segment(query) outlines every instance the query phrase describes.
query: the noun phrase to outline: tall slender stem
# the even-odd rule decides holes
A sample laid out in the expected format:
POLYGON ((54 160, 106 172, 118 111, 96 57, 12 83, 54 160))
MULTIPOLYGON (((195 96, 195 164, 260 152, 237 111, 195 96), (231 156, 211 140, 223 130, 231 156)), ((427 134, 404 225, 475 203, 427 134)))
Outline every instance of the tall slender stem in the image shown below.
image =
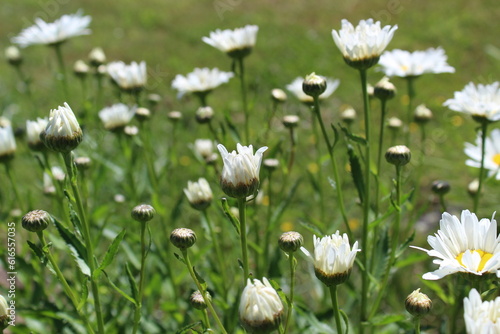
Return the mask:
POLYGON ((12 188, 13 189, 16 202, 16 207, 17 207, 24 211, 24 207, 23 202, 19 193, 17 183, 11 170, 11 161, 7 161, 4 163, 5 167, 6 173, 8 177, 11 184, 12 188))
POLYGON ((240 240, 242 252, 243 272, 244 270, 243 283, 244 287, 249 276, 248 259, 247 241, 246 230, 246 198, 238 198, 239 217, 240 223, 240 240))
POLYGON ((414 322, 415 334, 419 334, 421 333, 420 328, 420 316, 415 316, 414 318, 414 322))
POLYGON ((244 68, 243 57, 239 57, 241 58, 238 58, 239 72, 241 88, 242 99, 244 115, 245 119, 245 137, 246 143, 250 143, 249 136, 249 115, 247 102, 246 85, 245 86, 244 68))
POLYGON ((288 254, 290 270, 290 293, 288 307, 287 316, 284 329, 284 333, 286 333, 289 325, 290 320, 292 313, 294 296, 295 274, 295 261, 294 254, 295 253, 292 252, 288 253, 288 254))
POLYGON ((138 291, 134 316, 134 321, 133 334, 137 333, 137 332, 141 318, 141 314, 142 304, 144 285, 145 267, 145 263, 147 255, 146 245, 145 238, 145 234, 148 222, 144 223, 141 223, 140 239, 141 241, 141 262, 139 282, 138 291))
MULTIPOLYGON (((267 260, 269 255, 269 249, 271 233, 271 221, 273 205, 272 184, 272 171, 270 168, 268 171, 268 183, 267 194, 268 202, 266 218, 266 223, 264 241, 264 251, 262 255, 264 261, 262 261, 263 265, 267 265, 269 264, 267 260)), ((267 269, 270 267, 266 266, 266 276, 267 274, 267 269)), ((259 272, 259 276, 261 276, 262 272, 259 272)))
POLYGON ((73 159, 72 152, 62 153, 62 154, 66 167, 77 208, 80 220, 83 228, 82 231, 87 253, 87 257, 86 261, 91 273, 90 278, 92 292, 94 297, 96 314, 98 326, 98 333, 103 334, 105 333, 98 286, 93 275, 95 268, 95 263, 93 245, 90 235, 90 230, 89 223, 86 218, 86 215, 79 190, 76 177, 73 159))
POLYGON ((379 197, 380 185, 381 164, 383 147, 384 135, 385 124, 386 108, 386 99, 381 99, 381 116, 380 125, 378 149, 377 162, 377 181, 375 185, 375 197, 374 195, 375 203, 375 216, 378 217, 379 213, 379 207, 380 201, 379 197))
POLYGON ((223 287, 224 293, 224 299, 227 295, 227 289, 226 285, 228 281, 226 278, 226 270, 224 260, 218 239, 213 226, 212 222, 209 217, 206 209, 202 211, 202 216, 206 223, 208 227, 209 231, 215 251, 218 263, 221 276, 224 283, 223 287))
POLYGON ((151 158, 154 154, 153 150, 149 136, 149 132, 145 125, 146 121, 140 122, 140 133, 143 141, 144 149, 144 157, 146 161, 147 168, 150 182, 153 189, 154 194, 158 196, 158 181, 156 173, 153 162, 151 158))
POLYGON ((63 55, 62 54, 61 43, 58 43, 53 45, 56 55, 58 63, 60 73, 62 77, 63 92, 65 96, 65 100, 70 98, 69 93, 69 89, 67 80, 67 76, 65 67, 63 55))
POLYGON ((364 333, 364 327, 362 323, 366 321, 369 283, 368 276, 368 265, 369 259, 367 249, 368 251, 368 232, 370 203, 370 179, 371 151, 371 133, 370 129, 371 121, 369 99, 367 89, 367 69, 359 69, 362 93, 363 93, 364 111, 365 135, 366 142, 365 147, 365 169, 364 173, 365 183, 365 190, 363 206, 362 242, 361 249, 364 249, 363 258, 364 271, 362 275, 361 309, 360 316, 360 333, 364 333))
MULTIPOLYGON (((311 114, 311 121, 313 132, 316 157, 317 171, 317 191, 319 195, 320 214, 320 218, 321 222, 325 222, 325 203, 323 193, 324 193, 323 188, 323 174, 322 169, 321 152, 319 144, 319 137, 317 126, 317 122, 315 122, 315 114, 314 109, 311 114)), ((314 106, 311 107, 314 108, 314 106)))
POLYGON ((216 321, 220 329, 223 334, 227 334, 227 332, 224 327, 216 312, 215 311, 211 302, 206 296, 207 292, 200 283, 197 278, 194 272, 190 259, 188 255, 187 249, 181 249, 183 257, 189 272, 191 276, 202 296, 206 305, 207 305, 209 309, 216 321))
POLYGON ((415 77, 410 76, 410 77, 405 78, 407 79, 407 84, 408 92, 407 90, 408 98, 407 119, 407 124, 405 140, 405 145, 409 147, 410 145, 410 126, 412 121, 413 105, 413 100, 415 96, 414 83, 415 77))
POLYGON ((481 124, 481 160, 479 176, 479 183, 478 187, 477 192, 474 197, 473 212, 477 213, 479 202, 480 197, 483 184, 484 174, 485 169, 484 166, 485 154, 485 150, 487 134, 488 121, 484 120, 483 120, 481 124))
POLYGON ((337 285, 333 285, 329 287, 332 303, 334 316, 335 318, 337 333, 342 334, 342 329, 340 312, 338 304, 337 289, 337 285))

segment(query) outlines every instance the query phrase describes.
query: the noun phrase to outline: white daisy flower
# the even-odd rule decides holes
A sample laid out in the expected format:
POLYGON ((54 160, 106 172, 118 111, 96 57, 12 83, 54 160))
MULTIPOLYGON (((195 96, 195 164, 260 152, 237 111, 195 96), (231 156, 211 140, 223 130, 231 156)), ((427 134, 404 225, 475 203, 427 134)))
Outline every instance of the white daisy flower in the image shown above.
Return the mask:
POLYGON ((357 240, 351 248, 347 234, 340 235, 339 230, 334 234, 320 238, 313 236, 314 246, 314 254, 312 255, 303 247, 301 247, 302 252, 306 255, 309 261, 313 263, 315 269, 315 273, 318 279, 328 286, 337 285, 346 281, 349 276, 353 266, 356 255, 359 250, 357 240))
POLYGON ((139 91, 143 89, 147 82, 146 61, 141 61, 140 63, 132 62, 128 65, 121 61, 115 61, 117 62, 112 62, 106 65, 107 72, 114 82, 123 90, 128 92, 135 91, 139 91))
POLYGON ((190 93, 206 95, 207 94, 222 84, 228 82, 234 75, 234 73, 221 71, 217 68, 210 69, 208 68, 196 68, 185 76, 178 73, 172 83, 172 87, 178 91, 177 97, 180 98, 184 95, 190 93))
MULTIPOLYGON (((484 168, 489 170, 489 175, 490 177, 494 175, 497 180, 500 180, 500 129, 492 129, 490 136, 486 138, 485 147, 484 168)), ((481 167, 482 147, 482 138, 481 131, 477 137, 476 142, 476 146, 470 143, 465 143, 465 153, 470 159, 466 160, 466 165, 469 166, 479 168, 481 167)))
POLYGON ((192 207, 198 210, 203 210, 210 206, 211 202, 213 198, 213 194, 208 182, 205 178, 201 178, 196 182, 188 181, 188 185, 187 188, 184 188, 184 192, 190 203, 192 207))
POLYGON ((211 157, 214 153, 214 143, 212 140, 208 139, 196 139, 193 147, 195 152, 205 160, 211 157))
POLYGON ((435 271, 424 274, 423 278, 427 280, 435 280, 440 279, 448 275, 460 272, 480 276, 488 274, 498 274, 500 267, 500 236, 497 236, 497 223, 495 219, 481 219, 479 222, 476 215, 467 210, 463 210, 460 219, 447 213, 443 213, 440 223, 440 228, 434 236, 428 236, 427 240, 432 249, 428 250, 419 247, 411 246, 412 247, 424 251, 430 256, 436 257, 433 263, 438 264, 440 268, 435 271))
POLYGON ((35 19, 36 24, 25 29, 17 36, 12 38, 12 42, 22 47, 39 44, 46 45, 53 45, 61 43, 72 37, 83 35, 87 35, 91 33, 91 30, 87 28, 92 20, 90 16, 83 16, 81 11, 76 12, 78 13, 63 16, 52 23, 48 23, 39 18, 35 19))
POLYGON ((376 64, 381 54, 392 39, 395 31, 398 27, 396 25, 392 27, 388 25, 382 28, 379 21, 375 22, 371 18, 367 20, 361 20, 356 28, 348 21, 344 19, 341 21, 342 27, 338 32, 332 29, 332 36, 335 43, 341 52, 347 64, 358 69, 366 69, 376 64))
POLYGON ((0 162, 3 162, 9 160, 13 157, 16 150, 16 144, 14 135, 11 125, 6 127, 0 127, 0 162))
POLYGON ((266 278, 264 276, 261 283, 259 279, 247 280, 247 284, 242 294, 239 309, 240 320, 244 328, 250 333, 268 333, 278 328, 279 326, 284 309, 283 305, 277 293, 266 278))
POLYGON ((462 91, 453 93, 455 98, 446 100, 443 105, 454 111, 466 113, 470 114, 474 119, 479 120, 497 121, 500 120, 500 93, 499 82, 495 82, 489 85, 478 84, 477 87, 473 82, 469 82, 462 91))
POLYGON ((224 165, 221 175, 221 181, 220 181, 222 189, 228 196, 238 198, 243 198, 254 194, 258 188, 259 184, 259 174, 263 156, 263 154, 269 147, 262 147, 258 149, 254 155, 252 145, 244 146, 238 143, 237 146, 237 151, 228 152, 224 145, 220 144, 217 146, 222 157, 224 165))
POLYGON ((424 51, 417 51, 411 52, 404 50, 397 49, 390 51, 385 51, 381 56, 379 62, 381 66, 380 70, 384 72, 386 76, 411 77, 415 77, 427 73, 454 73, 455 69, 447 63, 447 57, 444 50, 440 47, 436 48, 430 48, 424 51))
POLYGON ((259 28, 255 25, 246 25, 245 27, 232 30, 230 29, 222 30, 218 29, 214 32, 210 32, 210 37, 203 37, 202 41, 216 48, 234 58, 242 58, 250 54, 256 42, 257 34, 259 28))
POLYGON ((130 107, 122 103, 118 103, 103 109, 98 114, 106 129, 111 131, 123 129, 132 119, 134 117, 136 110, 136 106, 130 107))
MULTIPOLYGON (((314 101, 313 97, 308 95, 304 93, 303 88, 304 77, 297 77, 294 81, 286 86, 287 90, 294 94, 302 103, 312 104, 314 101)), ((323 93, 318 96, 320 100, 326 99, 332 95, 338 87, 340 83, 339 79, 326 78, 326 89, 323 93)))
POLYGON ((469 296, 464 298, 464 317, 467 333, 468 334, 500 334, 500 297, 496 297, 494 301, 482 301, 480 295, 476 289, 472 289, 469 294, 469 296))
POLYGON ((45 148, 45 146, 41 140, 40 135, 45 129, 48 123, 48 118, 38 118, 34 121, 28 120, 26 122, 26 131, 27 143, 29 147, 33 150, 37 151, 45 148))
POLYGON ((83 139, 83 134, 78 122, 70 106, 65 101, 64 106, 60 106, 56 109, 51 110, 48 123, 44 131, 40 135, 40 137, 47 147, 55 151, 66 153, 77 147, 83 139))

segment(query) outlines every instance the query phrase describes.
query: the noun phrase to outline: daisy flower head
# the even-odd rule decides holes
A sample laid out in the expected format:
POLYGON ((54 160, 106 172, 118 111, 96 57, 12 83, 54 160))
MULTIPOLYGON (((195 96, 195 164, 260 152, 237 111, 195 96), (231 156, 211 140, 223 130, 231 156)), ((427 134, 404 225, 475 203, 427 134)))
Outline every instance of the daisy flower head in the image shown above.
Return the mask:
POLYGON ((115 61, 117 62, 112 62, 106 65, 106 69, 109 76, 110 76, 114 83, 116 83, 120 89, 126 92, 138 92, 142 90, 145 86, 147 82, 146 61, 141 61, 140 63, 132 62, 128 65, 121 61, 115 61))
MULTIPOLYGON (((286 86, 287 90, 296 96, 301 102, 307 104, 311 104, 315 102, 312 96, 306 94, 303 89, 303 85, 305 78, 301 77, 297 77, 295 80, 286 86)), ((332 95, 338 87, 341 81, 338 79, 325 78, 326 82, 326 88, 322 94, 320 94, 318 98, 321 100, 326 99, 332 95)))
POLYGON ((68 153, 77 147, 83 139, 83 133, 77 120, 70 106, 65 101, 64 106, 60 106, 56 109, 51 109, 48 123, 45 129, 41 132, 40 137, 46 146, 57 152, 68 153))
POLYGON ((496 297, 494 301, 482 301, 481 297, 477 290, 473 288, 470 292, 468 297, 464 297, 464 317, 466 328, 468 334, 496 334, 500 333, 500 297, 496 297))
POLYGON ((276 291, 271 285, 265 276, 261 281, 257 279, 248 279, 247 284, 242 293, 239 309, 240 320, 244 328, 250 333, 269 333, 279 327, 284 309, 283 305, 276 291))
POLYGON ((490 274, 499 274, 500 264, 500 236, 497 235, 497 223, 493 216, 491 220, 485 219, 478 220, 477 216, 468 210, 463 210, 460 218, 444 212, 440 221, 440 228, 434 236, 428 236, 427 240, 432 249, 428 250, 419 247, 411 246, 413 248, 421 250, 425 252, 430 256, 438 258, 432 262, 439 265, 439 269, 425 274, 422 277, 427 280, 437 280, 454 273, 465 273, 470 275, 479 276, 490 274))
POLYGON ((227 54, 232 58, 240 59, 245 57, 250 54, 256 42, 258 30, 258 26, 254 25, 246 25, 245 27, 237 28, 233 30, 229 29, 223 30, 218 29, 213 32, 210 32, 210 37, 203 37, 202 41, 214 47, 227 54))
POLYGON ((381 56, 379 62, 381 66, 380 70, 384 72, 386 76, 409 77, 416 77, 426 73, 454 73, 455 69, 447 63, 447 57, 444 50, 440 47, 436 48, 430 48, 426 50, 410 52, 405 50, 396 49, 391 51, 385 51, 381 56))
POLYGON ((208 181, 204 178, 199 178, 199 180, 195 182, 189 181, 188 182, 187 188, 184 188, 184 192, 190 204, 194 209, 202 211, 208 208, 211 203, 213 198, 213 194, 208 181))
POLYGON ((375 22, 371 18, 367 20, 361 20, 355 28, 348 20, 344 19, 341 22, 342 26, 340 31, 332 30, 332 36, 335 43, 341 52, 345 61, 348 65, 357 69, 368 69, 377 63, 380 56, 392 39, 395 31, 399 27, 386 25, 382 29, 379 21, 375 22))
POLYGON ((16 144, 14 135, 12 127, 10 125, 5 127, 0 127, 0 162, 6 162, 12 159, 16 150, 16 144))
POLYGON ((309 261, 313 263, 315 270, 316 277, 327 286, 337 285, 343 283, 348 279, 351 272, 356 255, 360 251, 357 240, 351 248, 347 234, 340 235, 339 230, 334 234, 320 238, 313 235, 314 249, 314 254, 309 253, 304 247, 301 247, 302 252, 306 255, 309 261))
POLYGON ((135 114, 137 109, 136 106, 129 107, 128 105, 122 103, 118 103, 108 107, 101 110, 98 115, 107 130, 114 131, 118 131, 122 130, 131 121, 135 114))
POLYGON ((265 146, 260 148, 254 154, 252 145, 243 146, 239 143, 237 145, 237 151, 228 152, 224 145, 220 144, 217 146, 224 163, 220 181, 222 189, 228 196, 236 198, 244 198, 252 195, 257 191, 259 184, 259 174, 264 152, 269 148, 265 146))
POLYGON ((36 118, 38 119, 33 121, 29 120, 26 121, 26 131, 27 143, 30 149, 37 151, 41 151, 45 149, 45 144, 41 141, 40 136, 41 132, 45 129, 48 123, 48 119, 44 118, 36 118))
MULTIPOLYGON (((490 134, 490 136, 486 138, 485 146, 484 167, 485 169, 489 170, 489 175, 490 177, 494 175, 497 180, 500 180, 500 129, 493 129, 490 134)), ((465 154, 470 158, 466 161, 466 165, 477 168, 481 168, 482 148, 482 140, 481 133, 479 133, 476 140, 476 145, 469 143, 465 143, 465 154)))
POLYGON ((500 120, 500 84, 498 81, 488 85, 479 84, 477 85, 471 82, 465 86, 463 90, 454 93, 454 98, 446 100, 443 105, 454 111, 466 113, 471 115, 473 119, 479 122, 494 122, 500 120))
POLYGON ((178 91, 177 97, 180 98, 186 94, 192 93, 203 96, 209 93, 214 89, 224 83, 227 83, 234 75, 234 73, 221 71, 217 68, 210 69, 208 68, 196 68, 185 76, 178 73, 172 82, 172 87, 178 91))
POLYGON ((12 38, 12 42, 23 48, 32 45, 37 45, 37 44, 53 46, 62 43, 72 37, 83 35, 87 35, 91 33, 91 31, 88 27, 92 19, 90 16, 83 16, 83 13, 80 9, 76 14, 64 15, 50 24, 39 18, 35 19, 35 25, 26 28, 18 35, 12 38))

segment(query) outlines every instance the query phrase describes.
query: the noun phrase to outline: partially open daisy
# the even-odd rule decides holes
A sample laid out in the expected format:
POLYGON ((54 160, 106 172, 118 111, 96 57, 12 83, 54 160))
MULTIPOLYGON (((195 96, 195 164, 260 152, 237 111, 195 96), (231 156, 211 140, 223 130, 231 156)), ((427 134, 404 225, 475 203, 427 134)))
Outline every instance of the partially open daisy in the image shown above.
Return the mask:
POLYGON ((500 297, 498 297, 492 301, 485 301, 483 302, 480 295, 476 289, 472 289, 470 292, 468 297, 464 298, 464 318, 467 331, 468 334, 495 334, 500 333, 500 297))
POLYGON ((256 42, 258 26, 254 25, 246 25, 245 27, 239 28, 233 30, 229 29, 223 30, 218 29, 214 32, 210 32, 210 37, 202 37, 202 41, 216 48, 234 58, 242 58, 250 54, 256 42))
POLYGON ((440 228, 436 234, 428 237, 428 243, 434 249, 428 250, 419 247, 411 246, 412 247, 424 251, 429 255, 437 258, 433 262, 441 267, 435 271, 424 274, 423 278, 429 280, 436 280, 458 272, 481 276, 489 274, 499 274, 500 266, 500 236, 497 235, 497 223, 495 219, 482 219, 479 221, 476 215, 467 210, 463 210, 461 215, 461 219, 446 212, 442 216, 440 223, 440 228))
MULTIPOLYGON (((489 170, 489 177, 495 176, 496 180, 500 180, 500 129, 492 129, 490 136, 486 138, 485 146, 484 163, 484 168, 489 170)), ((465 153, 470 159, 466 160, 466 165, 469 166, 479 168, 481 167, 482 146, 482 142, 481 133, 479 133, 476 141, 476 145, 469 143, 465 144, 465 153)))

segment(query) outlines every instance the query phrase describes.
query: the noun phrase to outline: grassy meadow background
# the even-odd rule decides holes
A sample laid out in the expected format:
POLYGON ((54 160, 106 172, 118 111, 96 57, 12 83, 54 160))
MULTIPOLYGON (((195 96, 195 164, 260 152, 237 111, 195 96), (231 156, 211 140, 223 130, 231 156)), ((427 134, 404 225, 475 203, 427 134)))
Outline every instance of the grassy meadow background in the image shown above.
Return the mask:
MULTIPOLYGON (((198 233, 198 243, 194 261, 208 279, 216 281, 208 272, 209 264, 205 259, 211 251, 199 222, 199 213, 190 208, 182 193, 187 181, 205 177, 211 182, 214 198, 210 214, 220 230, 226 250, 240 253, 236 234, 221 212, 219 200, 223 195, 213 171, 199 162, 189 147, 197 138, 212 138, 207 127, 196 123, 194 116, 199 101, 190 95, 179 100, 170 85, 176 74, 187 74, 198 66, 231 71, 229 57, 201 41, 210 31, 256 24, 259 28, 256 47, 245 62, 251 112, 251 137, 254 147, 270 146, 265 158, 289 147, 288 134, 279 121, 284 114, 298 114, 301 118, 296 163, 288 184, 282 185, 284 176, 276 171, 273 188, 289 191, 290 185, 299 179, 298 188, 271 235, 277 254, 271 261, 280 261, 276 240, 283 231, 298 230, 304 234, 306 248, 312 249, 312 234, 299 223, 315 223, 325 234, 343 230, 333 191, 327 179, 331 172, 322 140, 325 210, 322 217, 310 176, 316 173, 310 122, 310 111, 289 92, 287 102, 278 108, 269 141, 263 141, 262 128, 267 123, 271 107, 270 91, 274 88, 283 88, 297 77, 314 72, 341 80, 339 89, 321 105, 325 124, 340 122, 340 109, 351 104, 359 114, 352 131, 363 134, 362 102, 358 73, 345 64, 331 37, 331 29, 340 29, 340 20, 345 18, 354 23, 370 17, 399 27, 387 49, 420 50, 440 46, 447 52, 448 63, 457 70, 454 74, 427 74, 416 80, 415 106, 424 102, 435 116, 427 126, 426 152, 420 186, 419 217, 431 211, 436 215, 423 219, 415 243, 426 248, 425 237, 437 230, 440 214, 437 199, 429 190, 433 180, 442 179, 450 182, 452 191, 445 197, 454 214, 463 209, 472 209, 472 201, 465 188, 478 174, 478 170, 465 166, 464 142, 475 142, 475 122, 442 106, 443 102, 469 82, 486 83, 497 81, 500 68, 499 26, 500 6, 496 0, 474 1, 422 1, 412 0, 343 1, 187 0, 96 1, 44 0, 3 0, 0 6, 0 45, 2 50, 10 45, 10 39, 32 23, 37 15, 50 22, 81 9, 92 18, 92 34, 71 39, 62 46, 68 71, 78 59, 86 60, 92 47, 102 47, 109 61, 146 61, 148 69, 147 93, 156 93, 163 97, 155 112, 151 130, 157 169, 161 177, 159 220, 151 221, 154 247, 146 265, 150 268, 144 308, 154 311, 145 317, 145 325, 150 333, 171 333, 198 317, 186 304, 193 285, 184 266, 173 257, 173 247, 167 246, 169 233, 176 227, 190 227, 198 233), (167 112, 180 110, 184 115, 173 139, 167 112), (169 165, 168 143, 175 142, 175 164, 169 165), (176 284, 169 284, 172 273, 176 284)), ((124 192, 122 182, 114 177, 112 166, 119 168, 124 164, 114 136, 100 127, 83 130, 90 135, 77 150, 78 154, 91 156, 99 176, 90 186, 91 219, 103 228, 103 244, 95 251, 101 255, 115 234, 126 227, 127 239, 113 265, 119 269, 126 260, 134 264, 134 243, 138 238, 138 224, 130 219, 130 210, 142 201, 148 201, 146 176, 139 185, 143 191, 136 204, 129 198, 123 203, 114 202, 114 196, 124 192)), ((15 72, 5 59, 0 60, 0 113, 12 120, 14 127, 24 127, 26 119, 48 116, 49 110, 63 104, 53 73, 57 67, 53 51, 44 46, 32 46, 23 50, 23 69, 31 78, 35 104, 25 99, 15 72)), ((58 318, 53 314, 43 314, 56 303, 50 289, 62 294, 55 280, 47 282, 19 269, 18 314, 32 329, 41 333, 48 323, 43 317, 58 318), (32 286, 47 285, 48 301, 39 301, 32 286)), ((18 138, 18 152, 13 162, 19 187, 30 208, 56 211, 52 200, 42 195, 42 173, 28 148, 18 138)), ((238 128, 243 129, 238 78, 234 78, 208 95, 208 103, 216 111, 215 122, 222 122, 222 110, 229 110, 238 128)), ((299 255, 298 277, 297 286, 297 303, 313 310, 319 320, 331 325, 328 303, 311 305, 308 296, 324 301, 319 283, 310 291, 310 265, 299 255)), ((411 269, 411 282, 394 280, 395 293, 388 298, 388 305, 402 304, 407 294, 420 286, 419 277, 433 265, 426 255, 422 265, 411 269)), ((478 217, 489 217, 498 208, 499 183, 491 179, 485 186, 478 217)), ((342 167, 341 175, 346 191, 346 207, 354 229, 361 216, 349 173, 342 167)), ((399 93, 388 104, 388 115, 406 120, 406 81, 393 78, 399 93)), ((116 319, 117 333, 127 328, 127 303, 122 300, 106 313, 116 319)), ((78 80, 69 74, 71 98, 68 102, 76 112, 83 101, 78 80)), ((413 123, 411 148, 414 160, 405 170, 407 177, 414 171, 420 148, 418 128, 413 123)), ((18 227, 18 253, 30 257, 26 241, 34 238, 18 227)), ((12 203, 8 180, 2 168, 0 175, 3 203, 12 203)), ((105 106, 118 102, 107 81, 104 96, 105 106)), ((1 223, 13 220, 10 207, 0 207, 1 223)), ((446 307, 431 291, 425 291, 434 301, 437 314, 446 307)), ((369 70, 369 82, 374 85, 382 76, 381 72, 369 70)), ((254 221, 265 217, 266 209, 253 208, 254 221)), ((113 298, 120 299, 111 288, 103 285, 103 294, 113 298)), ((298 315, 297 328, 304 328, 310 318, 298 315)), ((374 119, 379 115, 379 101, 371 102, 374 119)), ((339 145, 339 162, 347 163, 343 145, 339 145)), ((287 272, 282 258, 278 270, 265 275, 280 276, 279 270, 287 272)), ((431 314, 426 322, 439 326, 440 319, 431 314)), ((27 329, 21 325, 10 329, 13 333, 27 333, 27 329)), ((387 186, 392 175, 392 167, 383 173, 387 186)), ((266 196, 266 172, 262 170, 262 187, 266 196)), ((224 143, 230 151, 237 145, 233 140, 224 143)), ((54 235, 56 249, 64 246, 54 235)), ((405 193, 411 189, 410 182, 403 186, 405 193)), ((116 278, 116 284, 126 282, 125 278, 116 278)), ((18 266, 23 269, 24 261, 19 258, 18 266)), ((230 273, 236 274, 235 261, 230 273)), ((348 312, 352 305, 341 305, 348 312)), ((387 198, 381 207, 390 205, 387 198)))

